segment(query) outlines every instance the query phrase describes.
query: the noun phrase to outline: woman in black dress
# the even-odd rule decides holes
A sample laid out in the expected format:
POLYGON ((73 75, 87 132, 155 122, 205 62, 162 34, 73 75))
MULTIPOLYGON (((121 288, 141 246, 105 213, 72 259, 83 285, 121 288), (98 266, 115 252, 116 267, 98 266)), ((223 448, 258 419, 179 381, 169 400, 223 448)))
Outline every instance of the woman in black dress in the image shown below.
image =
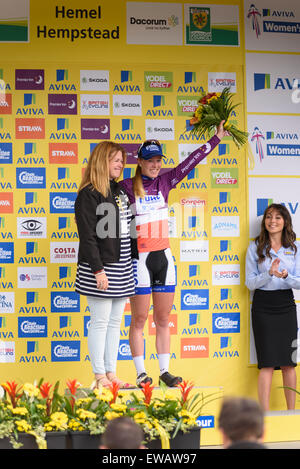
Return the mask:
MULTIPOLYGON (((254 291, 252 303, 252 324, 258 364, 260 371, 258 379, 258 396, 260 403, 264 410, 268 410, 273 373, 274 369, 281 369, 283 378, 283 386, 296 389, 297 343, 297 313, 292 289, 300 289, 300 252, 299 245, 296 241, 296 235, 293 230, 291 217, 289 212, 282 204, 271 204, 264 212, 259 236, 248 247, 246 259, 246 285, 250 290, 254 291)), ((288 409, 295 409, 295 392, 285 388, 285 396, 288 409)))

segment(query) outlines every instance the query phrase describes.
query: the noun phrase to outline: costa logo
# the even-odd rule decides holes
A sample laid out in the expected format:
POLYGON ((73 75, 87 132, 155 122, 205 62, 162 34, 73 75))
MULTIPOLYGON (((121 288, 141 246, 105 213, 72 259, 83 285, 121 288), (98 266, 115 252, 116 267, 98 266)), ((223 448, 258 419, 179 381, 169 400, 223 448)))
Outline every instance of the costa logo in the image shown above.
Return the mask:
POLYGON ((39 118, 16 118, 15 127, 16 139, 45 139, 45 119, 39 118))
POLYGON ((203 338, 181 338, 181 358, 209 358, 209 340, 208 336, 203 338))
POLYGON ((49 143, 49 164, 78 164, 78 143, 49 143))
POLYGON ((13 193, 6 192, 2 192, 1 194, 0 192, 0 213, 13 213, 13 193))

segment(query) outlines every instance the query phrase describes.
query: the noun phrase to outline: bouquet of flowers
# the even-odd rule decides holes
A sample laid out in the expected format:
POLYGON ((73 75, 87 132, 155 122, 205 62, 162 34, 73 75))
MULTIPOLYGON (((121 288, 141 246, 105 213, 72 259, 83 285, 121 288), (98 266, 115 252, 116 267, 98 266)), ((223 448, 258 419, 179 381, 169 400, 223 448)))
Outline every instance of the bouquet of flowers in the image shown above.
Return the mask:
POLYGON ((215 128, 215 127, 219 125, 221 121, 225 120, 224 129, 230 134, 238 148, 247 143, 248 133, 240 130, 233 123, 229 121, 232 111, 240 104, 233 104, 232 100, 234 94, 230 92, 230 88, 226 87, 221 93, 213 93, 203 94, 199 101, 199 105, 189 123, 194 126, 190 132, 199 136, 206 135, 211 135, 215 128))

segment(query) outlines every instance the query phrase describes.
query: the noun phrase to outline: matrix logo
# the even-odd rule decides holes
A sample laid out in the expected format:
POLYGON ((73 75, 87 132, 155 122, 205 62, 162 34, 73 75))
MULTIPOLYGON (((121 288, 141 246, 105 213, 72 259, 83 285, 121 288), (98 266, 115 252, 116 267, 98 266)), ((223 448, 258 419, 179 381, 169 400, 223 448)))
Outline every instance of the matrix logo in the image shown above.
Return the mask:
POLYGON ((254 91, 256 91, 264 89, 270 89, 270 82, 271 84, 270 74, 260 73, 254 73, 254 91))

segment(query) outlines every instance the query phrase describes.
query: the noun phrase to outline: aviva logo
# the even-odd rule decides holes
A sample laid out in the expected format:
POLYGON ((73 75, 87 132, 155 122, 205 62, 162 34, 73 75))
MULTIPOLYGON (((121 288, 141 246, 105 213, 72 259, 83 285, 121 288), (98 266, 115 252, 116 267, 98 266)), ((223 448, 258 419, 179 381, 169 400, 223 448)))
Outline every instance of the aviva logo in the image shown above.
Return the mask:
POLYGON ((165 105, 165 96, 159 95, 154 95, 153 98, 153 107, 157 107, 165 105))
POLYGON ((128 71, 122 70, 121 73, 121 83, 125 82, 132 81, 132 71, 128 71))
POLYGON ((193 313, 189 314, 189 323, 190 327, 192 325, 200 324, 201 318, 201 313, 193 313))
POLYGON ((270 74, 256 73, 254 73, 254 91, 260 90, 263 89, 270 89, 270 82, 271 82, 270 78, 270 74))
POLYGON ((59 267, 59 279, 61 279, 71 277, 71 267, 67 267, 63 266, 64 267, 59 267))
POLYGON ((26 254, 30 254, 37 253, 38 251, 38 243, 36 242, 26 242, 26 254))
POLYGON ((230 150, 230 146, 227 142, 227 144, 222 143, 221 145, 221 142, 218 146, 218 148, 219 156, 226 155, 224 154, 229 154, 230 150))
POLYGON ((59 327, 62 328, 71 327, 72 323, 72 321, 71 316, 60 316, 59 321, 59 327))
POLYGON ((231 250, 231 241, 229 240, 220 240, 220 252, 232 251, 231 250))
POLYGON ((38 341, 27 341, 27 354, 37 352, 39 351, 39 345, 38 341))
POLYGON ((263 215, 266 208, 273 203, 273 199, 261 198, 262 199, 257 199, 257 216, 263 215))
POLYGON ((39 296, 38 292, 26 292, 26 304, 28 304, 37 303, 38 301, 38 296, 39 296))
POLYGON ((224 301, 230 299, 232 299, 232 290, 230 289, 221 289, 220 294, 220 301, 224 301))
POLYGON ((230 337, 220 337, 220 347, 221 349, 225 348, 232 347, 232 338, 230 337))
POLYGON ((60 81, 68 80, 68 70, 64 69, 57 69, 56 72, 56 80, 57 82, 60 81))
POLYGON ((190 265, 189 268, 189 277, 192 277, 200 275, 200 265, 190 265))
POLYGON ((196 82, 196 72, 185 72, 185 76, 184 81, 185 83, 189 83, 196 82))
POLYGON ((227 203, 231 201, 231 193, 229 192, 220 192, 219 195, 219 204, 227 203))
POLYGON ((133 128, 133 119, 122 119, 122 131, 132 130, 133 128))

